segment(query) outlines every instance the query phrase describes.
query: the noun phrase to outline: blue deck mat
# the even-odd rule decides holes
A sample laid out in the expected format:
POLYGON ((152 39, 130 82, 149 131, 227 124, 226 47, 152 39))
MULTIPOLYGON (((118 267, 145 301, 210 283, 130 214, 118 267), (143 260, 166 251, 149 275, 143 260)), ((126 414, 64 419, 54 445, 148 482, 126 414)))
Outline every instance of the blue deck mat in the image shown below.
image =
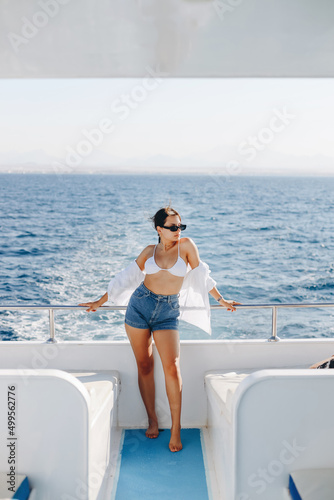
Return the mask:
POLYGON ((183 448, 180 452, 170 453, 168 446, 170 438, 170 430, 161 431, 158 439, 150 439, 145 437, 145 430, 126 430, 124 440, 119 477, 115 500, 162 500, 166 499, 179 500, 208 500, 208 496, 199 429, 181 429, 181 436, 183 448))

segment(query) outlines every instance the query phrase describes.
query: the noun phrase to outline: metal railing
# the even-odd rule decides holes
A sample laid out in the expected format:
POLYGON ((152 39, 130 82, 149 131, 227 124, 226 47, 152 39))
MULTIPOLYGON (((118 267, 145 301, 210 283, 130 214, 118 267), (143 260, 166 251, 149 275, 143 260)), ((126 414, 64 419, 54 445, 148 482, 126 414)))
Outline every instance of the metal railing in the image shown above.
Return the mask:
MULTIPOLYGON (((245 304, 234 306, 238 309, 272 309, 272 334, 268 341, 271 342, 276 342, 281 339, 277 336, 277 309, 282 308, 313 308, 334 307, 334 303, 287 303, 285 304, 245 304)), ((0 305, 0 310, 31 310, 36 311, 45 310, 49 310, 49 322, 50 336, 46 343, 56 343, 54 313, 55 310, 87 310, 86 306, 49 305, 37 305, 33 306, 23 305, 14 306, 10 305, 0 305)), ((127 306, 102 306, 98 309, 104 311, 109 310, 113 311, 118 310, 126 310, 127 306)), ((219 305, 210 305, 211 310, 215 310, 217 309, 224 310, 225 308, 219 305)), ((197 309, 196 308, 189 308, 185 308, 188 310, 197 309)))

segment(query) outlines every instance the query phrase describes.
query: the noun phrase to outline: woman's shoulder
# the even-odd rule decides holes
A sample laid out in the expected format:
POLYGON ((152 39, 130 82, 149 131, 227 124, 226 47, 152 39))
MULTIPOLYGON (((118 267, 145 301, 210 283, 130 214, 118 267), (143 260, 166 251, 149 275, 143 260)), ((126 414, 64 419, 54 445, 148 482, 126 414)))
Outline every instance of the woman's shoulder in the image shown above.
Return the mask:
POLYGON ((139 256, 142 259, 144 259, 144 261, 148 258, 153 255, 153 253, 155 245, 153 244, 145 247, 141 252, 139 256))
POLYGON ((151 245, 146 246, 143 251, 144 253, 149 255, 152 254, 153 251, 156 245, 155 244, 151 244, 151 245))
POLYGON ((192 247, 192 248, 196 247, 196 245, 192 239, 188 237, 182 237, 184 238, 180 238, 180 242, 183 246, 192 247))
POLYGON ((186 262, 190 265, 192 269, 196 268, 199 264, 200 260, 198 248, 194 242, 191 238, 185 237, 186 238, 181 238, 180 242, 181 244, 180 249, 183 249, 186 258, 186 262))

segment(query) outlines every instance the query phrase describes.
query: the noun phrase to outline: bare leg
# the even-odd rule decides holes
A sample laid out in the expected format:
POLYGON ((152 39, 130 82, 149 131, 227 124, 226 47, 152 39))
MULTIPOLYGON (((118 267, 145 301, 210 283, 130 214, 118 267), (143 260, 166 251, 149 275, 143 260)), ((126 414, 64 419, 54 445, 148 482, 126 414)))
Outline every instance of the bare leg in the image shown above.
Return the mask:
POLYGON ((125 328, 133 350, 136 359, 138 370, 138 383, 141 395, 147 412, 149 425, 145 435, 150 438, 156 438, 159 434, 157 416, 155 410, 155 392, 154 373, 153 369, 154 365, 152 347, 152 339, 150 329, 138 329, 125 324, 125 328))
POLYGON ((182 381, 180 371, 180 355, 179 334, 177 330, 161 330, 153 332, 154 341, 161 359, 165 376, 166 388, 167 395, 169 402, 172 422, 171 433, 171 437, 169 447, 172 452, 180 451, 182 448, 180 433, 181 427, 181 410, 182 388, 182 381))

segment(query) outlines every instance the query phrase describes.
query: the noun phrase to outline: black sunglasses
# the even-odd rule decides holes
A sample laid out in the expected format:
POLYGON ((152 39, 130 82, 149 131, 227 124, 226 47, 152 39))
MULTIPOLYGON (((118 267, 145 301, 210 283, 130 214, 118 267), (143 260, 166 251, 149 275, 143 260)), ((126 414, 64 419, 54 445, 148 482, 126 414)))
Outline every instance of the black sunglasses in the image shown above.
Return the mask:
POLYGON ((161 226, 164 228, 168 229, 173 232, 176 232, 179 228, 182 232, 183 231, 185 230, 187 226, 185 224, 181 224, 178 226, 174 225, 170 226, 161 226))

